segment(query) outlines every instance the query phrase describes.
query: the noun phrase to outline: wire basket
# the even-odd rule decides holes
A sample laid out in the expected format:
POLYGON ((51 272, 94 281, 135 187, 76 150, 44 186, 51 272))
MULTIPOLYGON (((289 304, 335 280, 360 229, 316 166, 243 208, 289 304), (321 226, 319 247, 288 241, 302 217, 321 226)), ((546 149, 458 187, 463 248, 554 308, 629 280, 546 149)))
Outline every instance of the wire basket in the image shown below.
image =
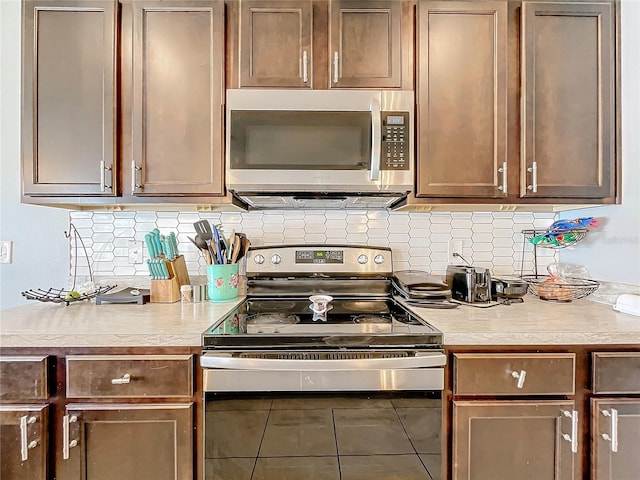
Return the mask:
POLYGON ((42 302, 63 303, 67 305, 74 302, 91 299, 100 294, 105 293, 114 288, 117 285, 107 285, 99 287, 94 291, 80 294, 72 290, 68 290, 55 288, 50 288, 46 290, 38 289, 32 289, 22 292, 22 295, 29 300, 37 300, 42 302))
POLYGON ((569 302, 586 297, 597 290, 600 287, 598 282, 590 279, 574 277, 566 277, 563 279, 556 277, 546 276, 526 275, 521 278, 528 282, 528 293, 536 296, 543 300, 562 302, 569 302))
POLYGON ((539 229, 521 230, 526 240, 538 247, 556 249, 562 249, 577 243, 585 238, 588 231, 586 228, 576 228, 572 229, 539 229))

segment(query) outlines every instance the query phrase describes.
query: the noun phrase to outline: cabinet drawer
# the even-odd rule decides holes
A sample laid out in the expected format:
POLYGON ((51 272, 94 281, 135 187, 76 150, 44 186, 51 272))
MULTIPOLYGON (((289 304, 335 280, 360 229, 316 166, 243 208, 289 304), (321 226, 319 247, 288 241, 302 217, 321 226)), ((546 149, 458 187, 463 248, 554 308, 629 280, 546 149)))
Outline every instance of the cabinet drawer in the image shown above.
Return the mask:
POLYGON ((640 352, 593 352, 593 393, 622 394, 640 394, 640 352))
POLYGON ((48 356, 2 356, 0 359, 0 400, 5 401, 19 401, 42 400, 48 398, 49 394, 48 371, 48 356))
POLYGON ((567 353, 549 354, 509 354, 454 354, 454 394, 459 395, 573 395, 575 390, 575 355, 567 353))
POLYGON ((66 356, 67 390, 67 398, 139 398, 162 397, 191 397, 194 391, 193 376, 193 355, 113 355, 97 356, 79 355, 81 356, 66 356))

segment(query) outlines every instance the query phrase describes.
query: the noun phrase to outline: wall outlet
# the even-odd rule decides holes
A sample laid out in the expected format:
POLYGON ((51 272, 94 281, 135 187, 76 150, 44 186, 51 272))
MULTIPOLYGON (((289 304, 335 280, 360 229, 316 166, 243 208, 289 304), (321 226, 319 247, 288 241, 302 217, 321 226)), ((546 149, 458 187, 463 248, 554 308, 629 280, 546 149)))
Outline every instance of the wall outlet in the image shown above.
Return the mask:
POLYGON ((143 263, 143 245, 141 241, 130 240, 128 243, 128 254, 129 264, 139 264, 143 263))
POLYGON ((12 247, 13 241, 0 241, 0 263, 8 264, 12 264, 12 247))
POLYGON ((463 244, 464 244, 463 240, 450 240, 448 246, 448 264, 460 264, 464 263, 460 257, 454 256, 454 252, 460 255, 463 255, 463 244))

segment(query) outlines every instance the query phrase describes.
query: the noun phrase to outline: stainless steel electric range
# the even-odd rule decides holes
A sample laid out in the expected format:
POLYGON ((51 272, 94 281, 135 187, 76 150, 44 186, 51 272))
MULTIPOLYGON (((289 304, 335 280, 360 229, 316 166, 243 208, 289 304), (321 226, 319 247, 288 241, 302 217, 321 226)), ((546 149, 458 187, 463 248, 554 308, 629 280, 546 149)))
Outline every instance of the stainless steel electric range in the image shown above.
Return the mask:
POLYGON ((204 333, 201 361, 205 399, 205 471, 207 479, 240 478, 252 479, 311 478, 320 470, 326 479, 347 480, 354 478, 411 478, 427 480, 440 477, 441 392, 443 388, 445 362, 441 333, 392 297, 393 258, 391 249, 363 246, 295 245, 251 248, 247 257, 247 299, 204 333))

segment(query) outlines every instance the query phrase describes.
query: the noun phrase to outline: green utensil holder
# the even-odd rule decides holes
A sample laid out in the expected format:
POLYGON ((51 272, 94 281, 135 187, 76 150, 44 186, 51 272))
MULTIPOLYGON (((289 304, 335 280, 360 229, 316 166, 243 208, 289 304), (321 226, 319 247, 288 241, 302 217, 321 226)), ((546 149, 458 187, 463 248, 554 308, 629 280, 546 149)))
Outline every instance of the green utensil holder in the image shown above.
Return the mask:
POLYGON ((210 302, 223 302, 232 300, 238 297, 239 274, 238 263, 231 264, 215 264, 207 266, 207 291, 210 302))

